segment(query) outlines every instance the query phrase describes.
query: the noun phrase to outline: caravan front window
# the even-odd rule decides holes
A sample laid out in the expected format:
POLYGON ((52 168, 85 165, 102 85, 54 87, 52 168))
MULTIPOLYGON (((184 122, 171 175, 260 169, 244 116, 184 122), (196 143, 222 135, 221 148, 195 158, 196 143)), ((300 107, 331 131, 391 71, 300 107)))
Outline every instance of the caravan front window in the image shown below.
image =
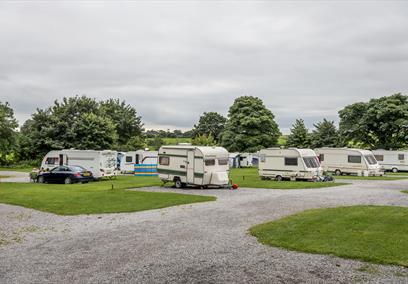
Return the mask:
POLYGON ((377 161, 373 155, 365 155, 365 158, 368 163, 368 164, 372 165, 377 164, 377 161))
POLYGON ((45 162, 45 164, 49 164, 53 165, 54 164, 58 164, 58 162, 59 158, 48 157, 45 162))
POLYGON ((319 162, 318 162, 316 157, 304 157, 303 159, 307 168, 318 168, 319 166, 319 162))
POLYGON ((218 161, 218 165, 227 165, 228 163, 228 158, 219 158, 218 161))
POLYGON ((162 156, 160 157, 159 158, 159 164, 162 165, 168 166, 170 161, 168 156, 162 156))

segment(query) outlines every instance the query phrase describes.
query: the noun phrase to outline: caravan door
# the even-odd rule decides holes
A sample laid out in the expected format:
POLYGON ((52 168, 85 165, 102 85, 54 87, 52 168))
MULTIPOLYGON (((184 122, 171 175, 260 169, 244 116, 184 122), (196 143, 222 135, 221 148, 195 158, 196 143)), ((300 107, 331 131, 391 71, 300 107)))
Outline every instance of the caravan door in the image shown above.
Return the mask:
POLYGON ((192 184, 194 184, 194 151, 188 151, 187 154, 187 171, 186 182, 192 184))

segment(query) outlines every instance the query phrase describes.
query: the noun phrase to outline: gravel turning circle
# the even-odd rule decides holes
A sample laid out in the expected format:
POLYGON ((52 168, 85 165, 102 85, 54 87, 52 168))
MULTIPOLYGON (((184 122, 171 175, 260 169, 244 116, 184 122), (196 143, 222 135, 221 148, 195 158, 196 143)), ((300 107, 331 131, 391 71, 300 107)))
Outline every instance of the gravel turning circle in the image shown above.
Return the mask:
POLYGON ((347 205, 368 204, 408 206, 408 194, 401 193, 400 189, 408 189, 408 180, 391 181, 353 181, 353 184, 337 187, 317 189, 290 190, 252 189, 226 190, 182 190, 155 188, 146 188, 137 190, 167 191, 217 196, 217 201, 172 207, 156 210, 131 213, 66 216, 55 215, 15 206, 0 204, 0 283, 78 283, 89 282, 96 283, 127 282, 131 283, 198 282, 270 283, 275 282, 352 282, 356 281, 373 282, 408 282, 408 269, 396 266, 376 265, 330 256, 294 252, 262 245, 253 237, 248 234, 248 229, 253 225, 272 220, 311 208, 321 208, 347 205))

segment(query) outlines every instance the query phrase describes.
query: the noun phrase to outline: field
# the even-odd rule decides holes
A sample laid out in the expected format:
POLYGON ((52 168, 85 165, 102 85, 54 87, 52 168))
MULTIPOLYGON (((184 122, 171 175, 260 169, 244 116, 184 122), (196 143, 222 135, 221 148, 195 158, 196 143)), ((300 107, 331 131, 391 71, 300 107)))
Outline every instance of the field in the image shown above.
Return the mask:
POLYGON ((29 172, 34 168, 32 167, 0 167, 0 174, 2 170, 3 171, 8 171, 25 172, 29 172))
POLYGON ((43 211, 64 215, 91 214, 102 213, 130 212, 160 208, 183 204, 215 200, 214 197, 207 196, 189 195, 173 193, 159 193, 136 191, 129 191, 124 189, 151 186, 157 186, 162 183, 155 177, 144 177, 120 176, 114 180, 96 182, 85 184, 62 185, 58 184, 9 183, 0 183, 0 203, 5 203, 14 205, 18 205, 43 211))
POLYGON ((378 206, 351 206, 326 209, 320 209, 310 210, 275 221, 255 226, 249 230, 261 243, 268 245, 306 252, 324 254, 332 254, 340 257, 358 259, 378 263, 408 266, 408 214, 408 208, 404 207, 378 206))
POLYGON ((325 182, 317 182, 295 181, 283 181, 279 182, 271 180, 261 180, 258 174, 258 168, 233 168, 230 172, 230 179, 240 187, 257 188, 285 189, 294 189, 315 188, 330 187, 335 186, 344 185, 344 183, 325 182))

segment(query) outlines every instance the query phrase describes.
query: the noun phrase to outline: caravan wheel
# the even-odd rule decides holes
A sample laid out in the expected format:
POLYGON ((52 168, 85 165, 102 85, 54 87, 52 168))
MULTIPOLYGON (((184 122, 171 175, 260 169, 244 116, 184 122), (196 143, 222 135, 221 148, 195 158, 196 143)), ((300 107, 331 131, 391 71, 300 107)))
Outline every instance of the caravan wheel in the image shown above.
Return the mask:
POLYGON ((335 172, 335 175, 340 176, 342 173, 338 168, 335 172))
POLYGON ((178 180, 175 180, 175 187, 179 189, 183 187, 183 185, 180 179, 176 179, 178 180))
POLYGON ((278 181, 282 181, 283 177, 282 179, 282 176, 279 175, 275 177, 275 180, 278 181))
POLYGON ((398 169, 397 168, 393 168, 392 171, 393 173, 397 173, 398 171, 398 169))

